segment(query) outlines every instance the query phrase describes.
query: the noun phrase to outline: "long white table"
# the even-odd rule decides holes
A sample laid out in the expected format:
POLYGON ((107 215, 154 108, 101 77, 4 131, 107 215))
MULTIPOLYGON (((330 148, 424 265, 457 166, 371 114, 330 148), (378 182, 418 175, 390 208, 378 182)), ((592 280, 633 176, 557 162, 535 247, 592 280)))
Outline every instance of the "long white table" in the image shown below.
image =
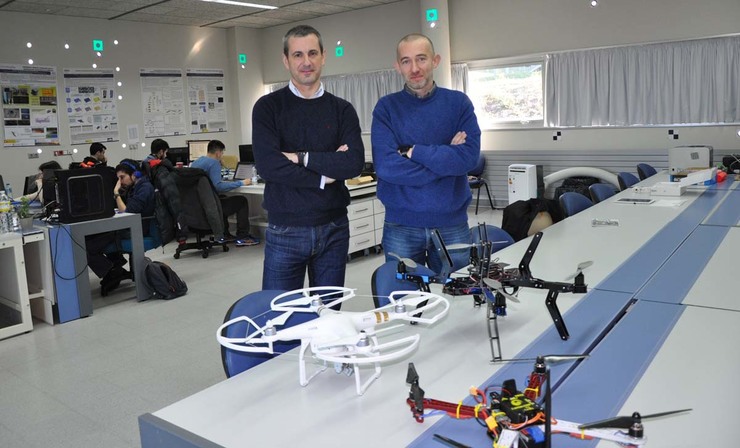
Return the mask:
MULTIPOLYGON (((428 429, 446 428, 459 423, 478 445, 486 439, 484 431, 473 422, 428 419, 423 425, 414 422, 405 401, 409 391, 405 381, 407 361, 414 362, 428 397, 454 401, 464 398, 470 385, 481 385, 500 370, 508 375, 511 365, 491 365, 484 308, 474 308, 469 297, 453 297, 449 315, 431 329, 420 326, 402 328, 401 333, 419 332, 422 336, 420 348, 405 360, 384 366, 382 375, 361 398, 355 395, 353 379, 330 372, 324 372, 303 388, 298 385, 297 359, 289 354, 268 362, 158 411, 139 417, 143 446, 216 446, 233 447, 258 445, 287 446, 297 443, 307 446, 350 444, 354 446, 430 446, 428 429)), ((523 290, 519 296, 521 303, 509 303, 509 315, 499 320, 504 358, 542 348, 552 349, 548 353, 565 353, 585 350, 632 298, 636 291, 623 291, 617 288, 599 290, 594 286, 608 284, 613 272, 632 268, 634 254, 656 242, 680 245, 682 241, 660 240, 661 232, 683 212, 704 213, 704 208, 692 206, 702 192, 697 190, 684 195, 681 206, 639 205, 618 204, 608 200, 547 229, 531 265, 533 275, 547 280, 562 281, 584 260, 593 260, 595 264, 585 271, 586 281, 592 289, 589 295, 560 295, 558 303, 571 334, 570 341, 559 341, 545 307, 543 291, 523 290), (592 218, 619 219, 619 227, 591 227, 592 218)), ((501 261, 517 264, 530 241, 525 240, 497 253, 501 261)), ((702 198, 711 212, 730 190, 722 189, 702 198)), ((670 255, 647 260, 656 271, 670 255)), ((565 369, 553 369, 557 375, 565 375, 565 369)), ((664 176, 658 176, 644 183, 662 180, 664 176)), ((646 273, 640 287, 650 279, 646 273)))

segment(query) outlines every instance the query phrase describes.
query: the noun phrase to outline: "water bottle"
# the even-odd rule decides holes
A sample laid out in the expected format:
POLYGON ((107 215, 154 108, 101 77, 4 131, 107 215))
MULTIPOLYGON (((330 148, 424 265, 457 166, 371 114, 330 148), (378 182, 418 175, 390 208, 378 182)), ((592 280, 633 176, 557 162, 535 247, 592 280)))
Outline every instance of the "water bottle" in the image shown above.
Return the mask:
POLYGON ((256 185, 258 184, 259 176, 258 177, 256 166, 252 166, 252 174, 251 181, 252 185, 256 185))
POLYGON ((0 190, 0 233, 7 233, 12 231, 12 223, 10 220, 11 202, 5 191, 6 190, 0 190))
POLYGON ((12 187, 10 183, 9 182, 5 184, 5 191, 9 199, 12 201, 13 197, 12 187))

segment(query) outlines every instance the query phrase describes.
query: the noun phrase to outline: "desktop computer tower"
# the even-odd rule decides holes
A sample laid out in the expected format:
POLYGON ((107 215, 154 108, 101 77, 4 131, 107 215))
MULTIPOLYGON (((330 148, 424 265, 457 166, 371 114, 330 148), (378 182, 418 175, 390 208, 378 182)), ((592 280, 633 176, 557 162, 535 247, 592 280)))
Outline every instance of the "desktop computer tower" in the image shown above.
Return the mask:
POLYGON ((508 195, 509 205, 517 201, 522 200, 526 201, 532 198, 543 197, 544 191, 544 186, 542 169, 542 165, 522 164, 511 164, 508 170, 508 195))

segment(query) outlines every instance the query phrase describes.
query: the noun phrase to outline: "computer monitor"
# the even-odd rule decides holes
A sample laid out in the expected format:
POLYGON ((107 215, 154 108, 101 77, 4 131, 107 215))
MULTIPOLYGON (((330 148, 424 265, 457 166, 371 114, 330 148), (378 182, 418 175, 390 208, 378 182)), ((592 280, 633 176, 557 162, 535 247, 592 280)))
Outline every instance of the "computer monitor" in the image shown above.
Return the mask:
POLYGON ((166 158, 175 166, 179 163, 181 163, 186 166, 190 164, 190 151, 188 147, 173 147, 168 149, 166 158))
POLYGON ((207 150, 208 144, 211 140, 188 140, 187 143, 189 151, 189 155, 191 160, 197 160, 199 157, 207 155, 207 150))
POLYGON ((106 218, 113 216, 115 206, 111 179, 104 166, 84 169, 70 170, 59 170, 55 171, 59 206, 59 222, 64 223, 71 223, 106 218))
POLYGON ((239 144, 239 161, 247 163, 255 163, 253 151, 252 144, 239 144))
POLYGON ((37 192, 36 179, 38 178, 38 174, 34 174, 32 175, 26 176, 24 183, 23 196, 33 193, 37 192))

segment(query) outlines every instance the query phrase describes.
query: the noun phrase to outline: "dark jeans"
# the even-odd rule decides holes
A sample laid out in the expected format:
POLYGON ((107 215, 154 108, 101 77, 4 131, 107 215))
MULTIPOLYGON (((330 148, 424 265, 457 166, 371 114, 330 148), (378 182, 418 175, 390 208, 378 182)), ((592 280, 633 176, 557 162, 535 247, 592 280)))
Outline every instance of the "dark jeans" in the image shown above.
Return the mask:
POLYGON ((291 290, 303 288, 306 270, 308 270, 309 286, 344 286, 345 273, 349 242, 349 226, 347 217, 343 216, 325 225, 309 227, 294 227, 269 224, 266 232, 262 290, 291 290))
MULTIPOLYGON (((419 264, 427 266, 438 274, 442 268, 442 263, 431 237, 431 228, 412 227, 386 222, 384 224, 382 244, 386 257, 386 261, 394 261, 398 259, 388 254, 393 253, 401 257, 410 258, 419 264)), ((471 243, 471 234, 467 224, 437 228, 446 246, 459 243, 471 243)), ((453 263, 453 272, 469 264, 470 248, 449 250, 453 263)))
POLYGON ((224 230, 225 234, 229 234, 229 226, 228 217, 233 214, 236 214, 237 225, 236 236, 237 239, 244 239, 248 238, 250 234, 249 211, 249 207, 248 200, 242 196, 228 196, 226 197, 220 197, 221 201, 224 224, 224 230))
POLYGON ((114 266, 122 266, 127 262, 121 252, 107 252, 116 240, 116 235, 113 231, 104 233, 87 236, 85 240, 88 264, 89 268, 100 278, 103 278, 110 270, 114 266))

